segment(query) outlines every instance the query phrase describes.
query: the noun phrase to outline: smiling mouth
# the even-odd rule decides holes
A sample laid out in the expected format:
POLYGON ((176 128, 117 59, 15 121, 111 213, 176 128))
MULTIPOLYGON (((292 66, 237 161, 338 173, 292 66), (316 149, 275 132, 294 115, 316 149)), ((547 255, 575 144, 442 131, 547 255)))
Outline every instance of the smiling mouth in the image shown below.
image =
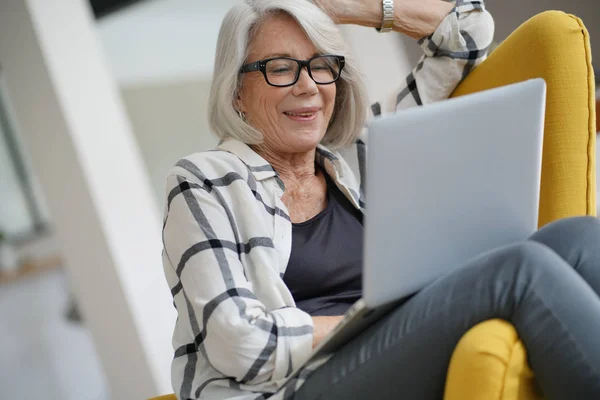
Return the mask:
POLYGON ((284 112, 284 114, 290 116, 309 117, 314 116, 312 115, 316 114, 316 111, 312 111, 314 112, 284 112))
POLYGON ((308 107, 304 108, 300 108, 295 110, 286 111, 282 113, 290 119, 297 122, 308 122, 312 121, 316 119, 321 109, 317 107, 308 107))
POLYGON ((295 122, 305 123, 314 121, 317 119, 318 113, 318 112, 314 111, 316 112, 306 112, 298 113, 288 112, 284 112, 284 115, 289 119, 295 122))

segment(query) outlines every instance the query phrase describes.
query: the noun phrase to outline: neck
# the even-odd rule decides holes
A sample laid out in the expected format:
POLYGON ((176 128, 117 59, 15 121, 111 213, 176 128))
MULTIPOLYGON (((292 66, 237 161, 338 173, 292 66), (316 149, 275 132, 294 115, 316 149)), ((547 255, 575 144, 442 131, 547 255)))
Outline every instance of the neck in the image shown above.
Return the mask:
POLYGON ((316 174, 315 165, 315 157, 316 149, 301 153, 283 153, 274 151, 268 145, 263 143, 263 144, 251 147, 272 166, 286 185, 291 184, 291 186, 302 186, 305 184, 311 184, 314 180, 316 174))

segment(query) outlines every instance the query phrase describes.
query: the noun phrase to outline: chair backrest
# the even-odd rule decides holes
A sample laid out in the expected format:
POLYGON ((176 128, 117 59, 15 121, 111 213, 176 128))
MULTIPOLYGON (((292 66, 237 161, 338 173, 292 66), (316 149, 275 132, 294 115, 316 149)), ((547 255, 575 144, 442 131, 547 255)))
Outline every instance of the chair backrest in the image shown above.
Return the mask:
POLYGON ((542 226, 554 220, 571 216, 596 214, 596 144, 595 84, 588 33, 580 18, 557 11, 549 11, 538 15, 526 22, 514 32, 478 67, 458 86, 452 97, 458 96, 538 77, 544 78, 548 86, 540 200, 539 225, 542 226))

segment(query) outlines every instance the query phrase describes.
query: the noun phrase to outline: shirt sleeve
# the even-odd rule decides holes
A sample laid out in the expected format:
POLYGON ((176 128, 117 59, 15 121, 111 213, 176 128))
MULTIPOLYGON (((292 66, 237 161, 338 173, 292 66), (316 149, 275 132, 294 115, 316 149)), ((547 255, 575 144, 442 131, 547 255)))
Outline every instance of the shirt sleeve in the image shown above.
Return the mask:
MULTIPOLYGON (((486 59, 494 34, 494 21, 490 13, 486 10, 483 0, 454 0, 455 6, 431 35, 418 40, 423 53, 417 64, 406 78, 405 87, 398 93, 396 101, 396 111, 432 103, 447 99, 458 85, 472 70, 486 59)), ((339 151, 359 180, 361 189, 365 186, 366 172, 367 147, 369 134, 366 126, 357 141, 348 148, 339 151)), ((381 115, 381 107, 378 102, 371 106, 372 116, 381 115)))
POLYGON ((423 53, 418 63, 406 79, 406 86, 397 96, 397 111, 411 106, 428 104, 448 98, 461 81, 478 65, 486 59, 494 34, 494 22, 492 16, 486 9, 483 1, 456 0, 454 8, 444 19, 432 35, 418 40, 423 53))
MULTIPOLYGON (((225 376, 232 377, 241 383, 254 384, 283 378, 307 360, 312 350, 313 327, 311 317, 306 313, 294 307, 268 310, 252 291, 252 283, 247 280, 239 253, 246 245, 237 243, 229 207, 221 201, 215 189, 208 180, 193 182, 179 175, 172 175, 167 178, 168 201, 163 231, 164 251, 179 280, 172 290, 174 296, 183 296, 185 302, 178 302, 179 318, 185 318, 195 339, 194 344, 198 350, 203 352, 212 366, 225 376)), ((259 245, 264 238, 255 238, 251 245, 259 245)))

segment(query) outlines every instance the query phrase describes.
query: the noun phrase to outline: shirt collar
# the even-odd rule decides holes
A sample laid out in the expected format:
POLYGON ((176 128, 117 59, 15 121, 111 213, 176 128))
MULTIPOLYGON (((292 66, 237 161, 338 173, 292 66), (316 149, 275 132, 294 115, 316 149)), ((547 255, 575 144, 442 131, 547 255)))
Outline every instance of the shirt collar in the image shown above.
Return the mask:
POLYGON ((217 149, 229 152, 238 157, 248 168, 254 176, 255 180, 259 181, 277 176, 276 172, 267 161, 246 144, 236 139, 229 138, 224 140, 223 140, 218 144, 217 149))
MULTIPOLYGON (((246 144, 234 138, 228 138, 223 140, 217 145, 217 149, 229 152, 233 154, 246 164, 257 181, 263 180, 277 176, 277 173, 267 161, 246 144)), ((339 158, 332 152, 324 146, 319 144, 316 153, 316 162, 326 170, 331 177, 336 181, 343 177, 343 169, 340 164, 339 158)))

